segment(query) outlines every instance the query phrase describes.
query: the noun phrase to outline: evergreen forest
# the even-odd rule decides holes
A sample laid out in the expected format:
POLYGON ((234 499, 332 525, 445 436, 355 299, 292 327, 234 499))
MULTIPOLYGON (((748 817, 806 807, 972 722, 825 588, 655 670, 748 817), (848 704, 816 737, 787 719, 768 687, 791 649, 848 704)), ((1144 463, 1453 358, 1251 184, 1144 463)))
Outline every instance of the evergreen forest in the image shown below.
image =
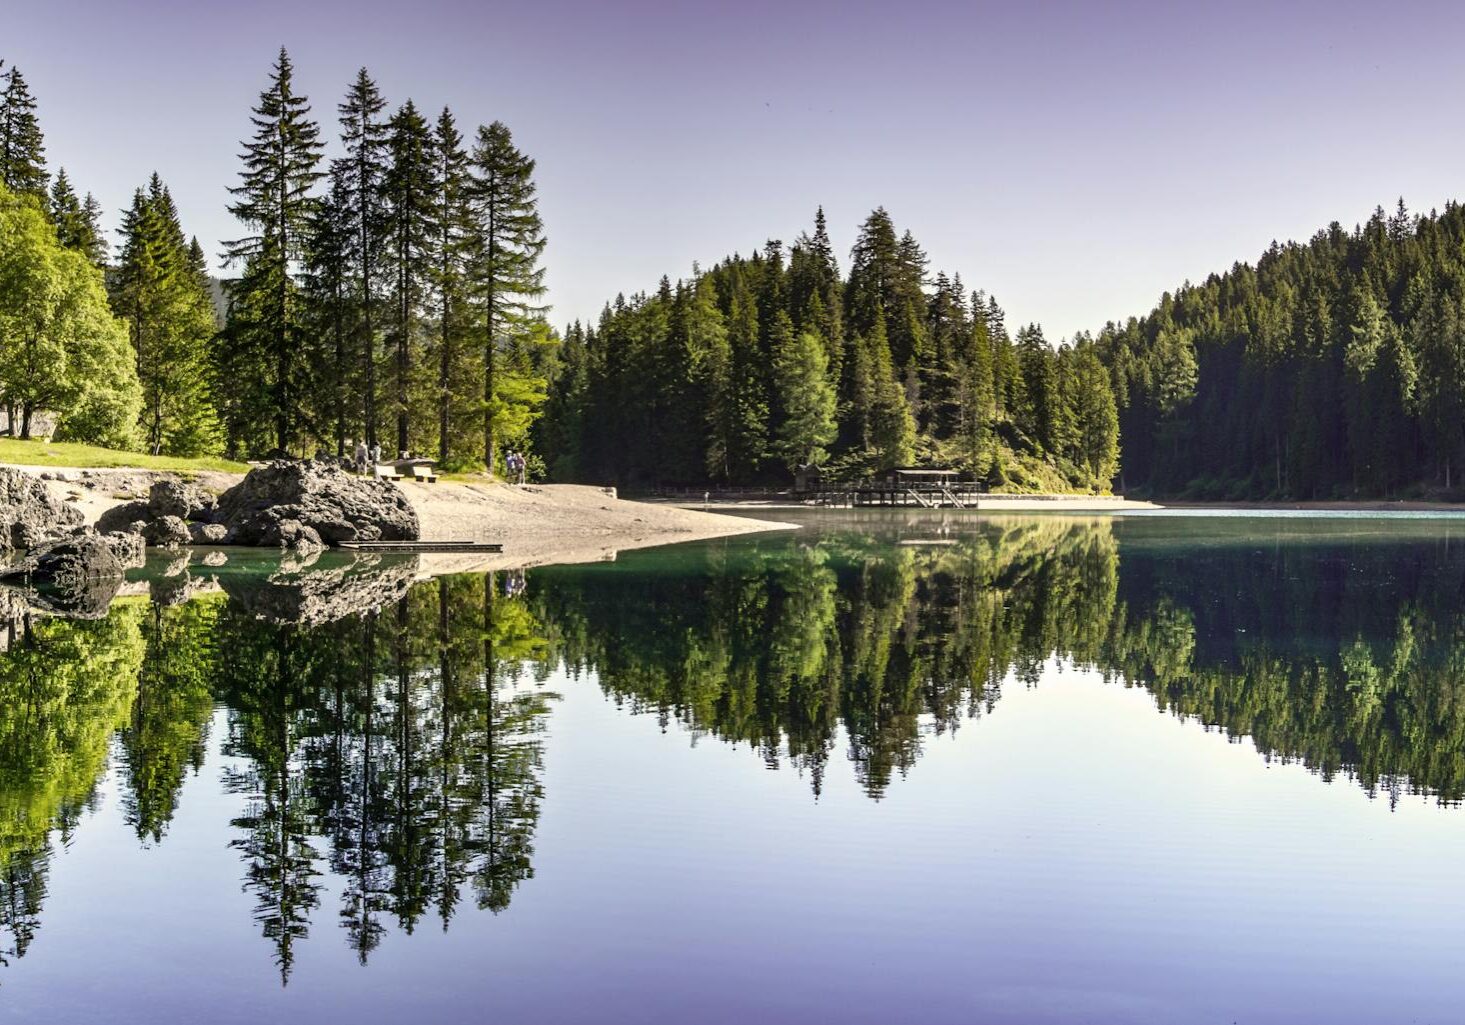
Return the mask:
POLYGON ((509 446, 526 452, 535 478, 627 487, 786 486, 800 467, 817 466, 831 479, 857 479, 897 464, 951 467, 995 490, 1105 492, 1204 499, 1459 498, 1465 465, 1465 215, 1456 203, 1425 215, 1381 209, 1351 231, 1335 222, 1306 242, 1274 243, 1257 259, 1165 293, 1151 312, 1066 339, 1047 339, 1038 323, 1010 327, 995 296, 931 265, 920 243, 882 207, 865 217, 847 259, 833 248, 823 210, 789 244, 774 239, 608 303, 597 321, 552 329, 544 281, 547 238, 538 207, 534 164, 501 121, 459 123, 453 111, 390 103, 363 68, 326 113, 298 91, 290 55, 280 50, 250 111, 240 111, 240 173, 227 192, 238 235, 212 254, 188 231, 161 169, 139 184, 111 234, 99 201, 48 159, 38 103, 20 69, 0 60, 0 432, 181 456, 349 455, 357 442, 435 457, 446 470, 496 470, 509 446))

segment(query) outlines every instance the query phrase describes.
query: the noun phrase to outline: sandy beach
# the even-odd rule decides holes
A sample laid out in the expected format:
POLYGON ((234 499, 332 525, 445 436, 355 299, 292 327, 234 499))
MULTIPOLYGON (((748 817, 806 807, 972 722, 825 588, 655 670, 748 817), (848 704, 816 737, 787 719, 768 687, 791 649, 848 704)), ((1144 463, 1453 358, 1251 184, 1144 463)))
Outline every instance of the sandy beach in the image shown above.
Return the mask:
MULTIPOLYGON (((729 516, 669 505, 621 500, 609 490, 593 486, 439 482, 435 483, 397 482, 418 514, 424 540, 469 540, 502 543, 503 554, 487 557, 474 554, 424 556, 424 567, 430 574, 607 560, 623 550, 779 529, 794 529, 793 525, 745 516, 729 516)), ((44 479, 55 495, 79 507, 90 524, 118 503, 146 497, 152 483, 175 474, 142 470, 17 466, 44 479)), ((189 478, 209 491, 220 492, 238 482, 242 475, 210 471, 189 478)))

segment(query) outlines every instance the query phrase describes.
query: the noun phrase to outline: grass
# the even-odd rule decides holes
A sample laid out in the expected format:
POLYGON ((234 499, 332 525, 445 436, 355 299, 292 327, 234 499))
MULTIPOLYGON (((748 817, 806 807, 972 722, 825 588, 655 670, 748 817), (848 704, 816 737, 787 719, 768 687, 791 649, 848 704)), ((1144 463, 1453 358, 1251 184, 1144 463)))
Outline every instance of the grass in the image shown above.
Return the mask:
POLYGON ((79 443, 51 442, 0 437, 0 462, 32 466, 51 466, 93 468, 131 468, 183 472, 211 470, 243 473, 249 469, 248 465, 217 457, 195 458, 160 456, 115 450, 79 443))

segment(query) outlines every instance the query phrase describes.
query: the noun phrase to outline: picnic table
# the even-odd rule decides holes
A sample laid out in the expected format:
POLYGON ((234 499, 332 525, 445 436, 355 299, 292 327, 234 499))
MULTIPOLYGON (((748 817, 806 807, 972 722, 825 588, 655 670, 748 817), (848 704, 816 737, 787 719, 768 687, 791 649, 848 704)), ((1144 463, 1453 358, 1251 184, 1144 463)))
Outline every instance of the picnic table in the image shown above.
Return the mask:
POLYGON ((376 463, 373 469, 373 475, 379 479, 394 480, 406 478, 426 483, 433 483, 438 479, 435 470, 436 460, 424 458, 407 458, 376 463))

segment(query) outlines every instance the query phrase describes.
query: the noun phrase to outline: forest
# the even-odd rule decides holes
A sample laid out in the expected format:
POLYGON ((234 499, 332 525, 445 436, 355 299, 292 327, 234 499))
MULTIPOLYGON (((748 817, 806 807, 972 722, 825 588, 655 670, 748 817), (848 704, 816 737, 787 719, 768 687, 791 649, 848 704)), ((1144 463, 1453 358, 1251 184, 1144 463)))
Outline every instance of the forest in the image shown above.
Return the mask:
POLYGON ((0 407, 5 431, 174 455, 347 454, 355 441, 435 456, 446 470, 494 470, 507 445, 526 450, 536 479, 650 487, 786 486, 796 468, 817 465, 832 479, 856 479, 891 465, 948 465, 998 491, 1123 491, 1134 496, 1242 499, 1458 498, 1465 457, 1465 218, 1458 204, 1423 216, 1380 210, 1351 232, 1335 222, 1305 243, 1273 244, 1258 260, 1165 293, 1151 312, 1052 344, 1036 323, 1011 330, 995 297, 931 266, 919 242, 881 207, 864 219, 844 270, 820 209, 810 229, 609 302, 596 322, 550 328, 534 164, 500 121, 463 131, 449 108, 430 118, 409 98, 393 109, 363 68, 336 105, 339 132, 332 151, 282 49, 249 116, 230 209, 241 228, 215 262, 185 228, 162 175, 139 184, 110 246, 98 202, 47 161, 37 102, 19 68, 0 62, 0 407))
POLYGON ((545 238, 537 207, 533 161, 520 152, 502 122, 482 123, 465 137, 451 109, 430 117, 408 99, 392 110, 365 68, 352 80, 338 106, 338 155, 327 159, 321 126, 294 84, 294 67, 282 49, 251 112, 230 208, 241 230, 219 256, 230 277, 214 279, 208 253, 185 230, 167 184, 158 172, 139 187, 122 218, 117 253, 111 253, 97 200, 80 196, 64 168, 49 174, 36 100, 18 67, 0 65, 0 398, 14 435, 31 437, 43 415, 59 438, 174 455, 347 454, 348 440, 434 455, 446 468, 483 469, 509 443, 521 444, 544 395, 539 353, 556 343, 541 306, 545 238))
POLYGON ((1402 495, 1458 497, 1465 449, 1465 213, 1457 203, 1425 216, 1410 216, 1401 200, 1392 216, 1381 208, 1352 232, 1332 223, 1306 243, 1273 244, 1258 260, 1164 295, 1152 313, 1102 330, 1095 341, 1112 373, 1121 411, 1122 481, 1127 489, 1200 498, 1281 498, 1322 499, 1402 495))
POLYGON ((910 231, 898 232, 889 214, 880 207, 861 224, 847 277, 841 274, 822 209, 788 249, 776 239, 748 257, 732 256, 674 283, 664 277, 654 293, 617 297, 594 326, 571 324, 549 368, 549 401, 533 432, 537 449, 555 479, 611 481, 626 485, 787 483, 792 470, 812 463, 836 478, 854 479, 894 465, 952 466, 997 488, 1032 491, 1107 490, 1118 466, 1118 414, 1108 372, 1091 340, 1051 347, 1035 323, 1010 336, 998 301, 979 290, 968 293, 959 274, 929 273, 927 257, 910 231))

